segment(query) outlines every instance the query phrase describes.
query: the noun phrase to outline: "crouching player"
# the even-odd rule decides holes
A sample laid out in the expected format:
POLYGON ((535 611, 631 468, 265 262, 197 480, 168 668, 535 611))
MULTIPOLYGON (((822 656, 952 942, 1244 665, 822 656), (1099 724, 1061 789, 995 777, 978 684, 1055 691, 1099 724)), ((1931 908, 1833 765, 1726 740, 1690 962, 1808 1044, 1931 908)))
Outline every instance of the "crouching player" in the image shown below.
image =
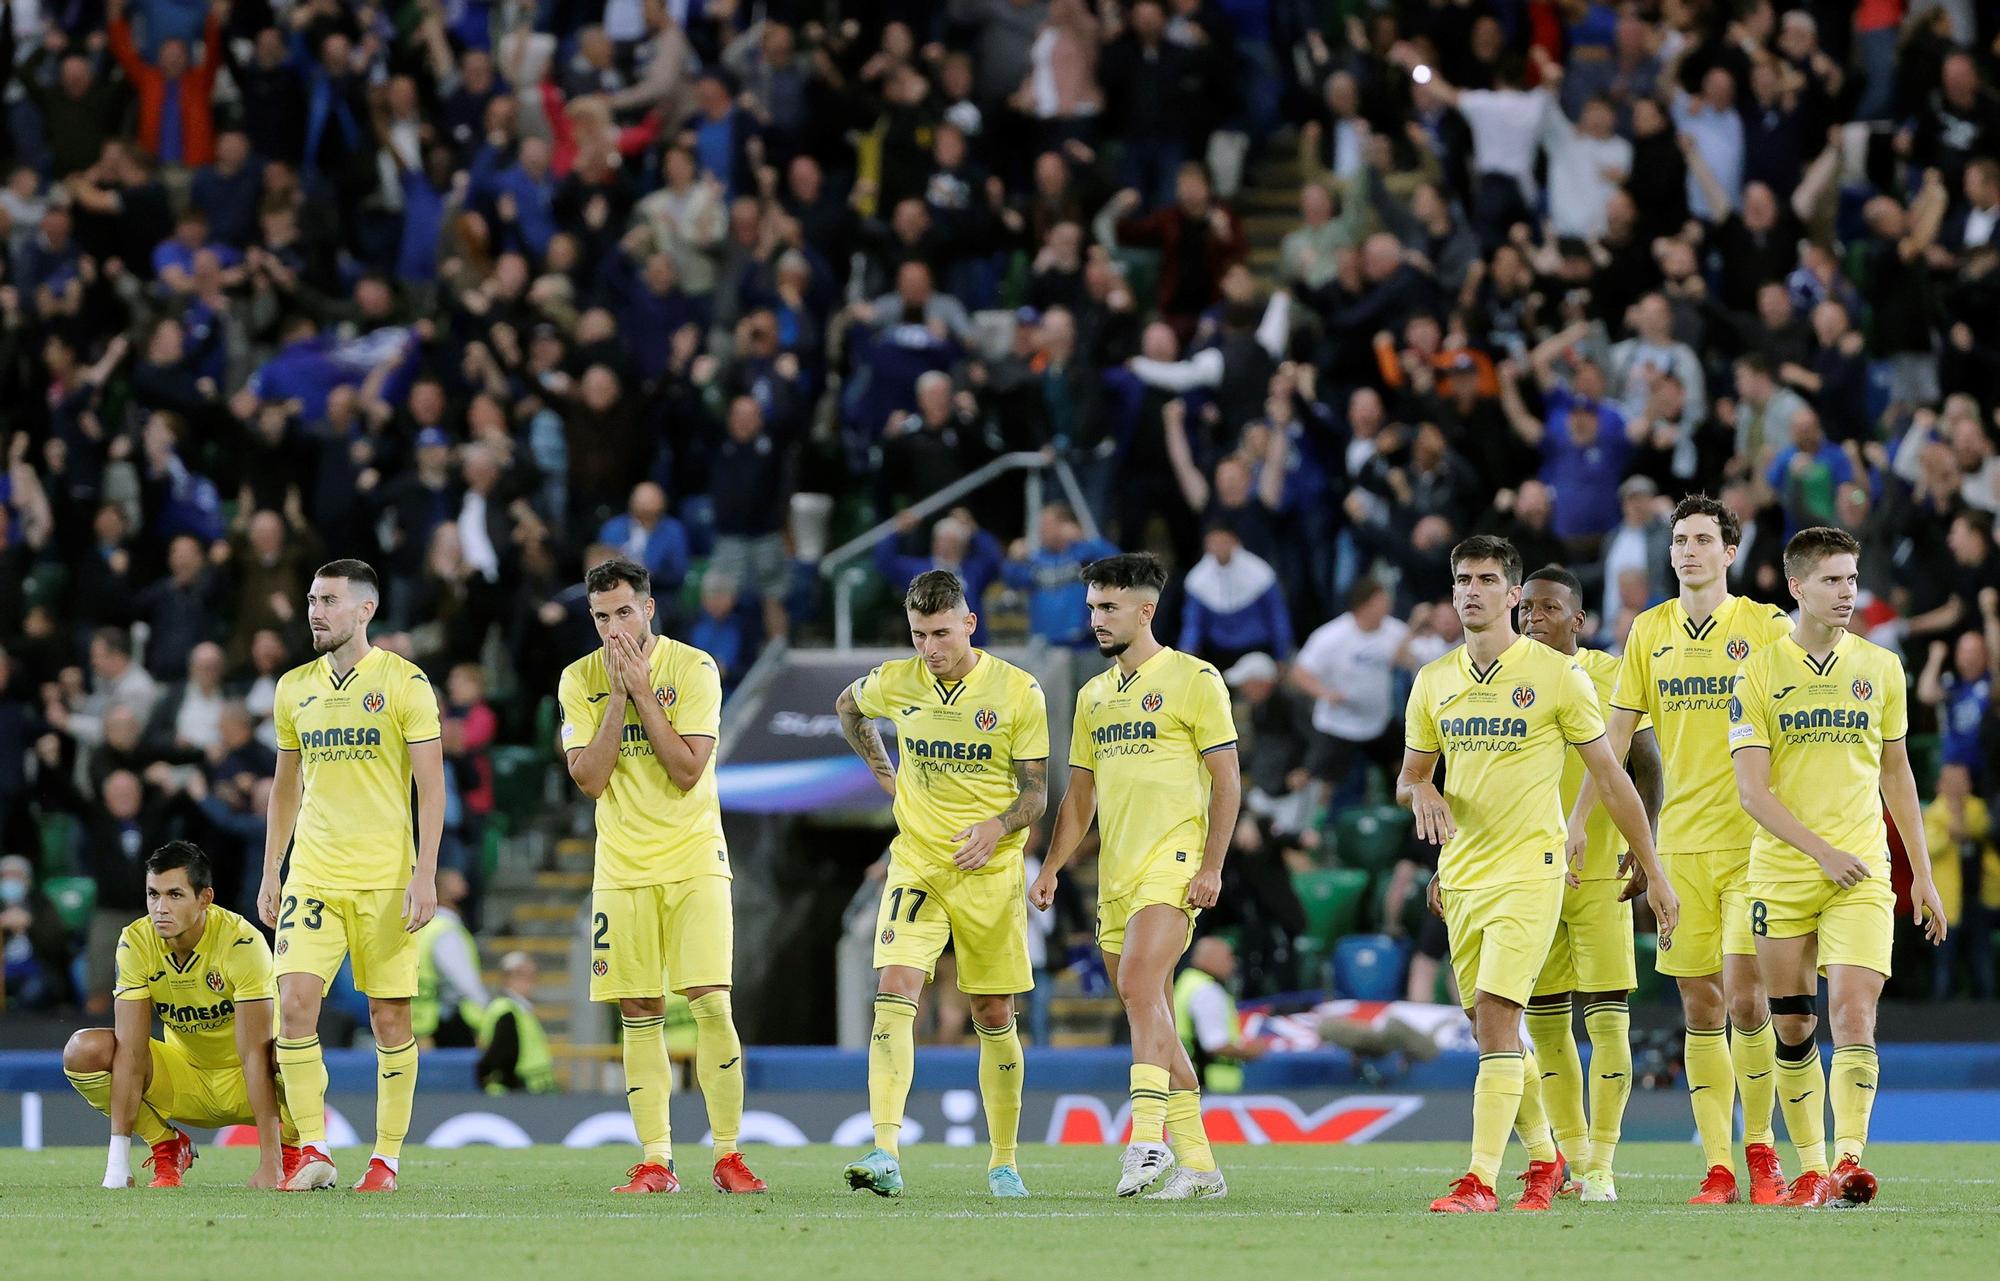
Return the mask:
POLYGON ((215 904, 210 860, 195 844, 176 840, 157 849, 145 862, 148 914, 124 929, 116 949, 115 1026, 75 1032, 63 1052, 65 1075, 88 1103, 111 1118, 112 1130, 103 1187, 131 1187, 130 1142, 134 1132, 151 1145, 152 1187, 178 1187, 197 1153, 190 1137, 173 1123, 212 1128, 238 1124, 256 1126, 261 1158, 248 1186, 275 1190, 298 1161, 297 1137, 274 1074, 274 960, 265 939, 246 919, 215 904), (155 1012, 165 1027, 165 1039, 150 1038, 155 1012))

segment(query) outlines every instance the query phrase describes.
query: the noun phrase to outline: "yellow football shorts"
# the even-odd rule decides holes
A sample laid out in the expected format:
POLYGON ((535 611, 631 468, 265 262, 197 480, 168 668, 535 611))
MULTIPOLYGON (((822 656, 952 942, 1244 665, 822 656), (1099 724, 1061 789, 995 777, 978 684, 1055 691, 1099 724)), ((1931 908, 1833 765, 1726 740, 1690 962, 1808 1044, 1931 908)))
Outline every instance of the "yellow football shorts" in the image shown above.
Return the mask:
POLYGON ((1124 938, 1129 921, 1144 907, 1163 904, 1182 912, 1187 919, 1187 930, 1182 946, 1183 953, 1191 940, 1199 910, 1187 904, 1187 893, 1195 871, 1187 870, 1171 874, 1148 877, 1140 882, 1136 889, 1117 899, 1099 901, 1097 940, 1102 952, 1122 955, 1124 938))
POLYGON ((626 888, 596 888, 592 895, 590 999, 594 1002, 661 998, 668 991, 680 992, 699 987, 729 987, 733 981, 733 915, 730 878, 707 874, 655 885, 626 888))
MULTIPOLYGON (((202 1128, 219 1128, 230 1125, 255 1125, 240 1063, 213 1068, 195 1064, 181 1047, 157 1038, 150 1043, 152 1078, 142 1100, 166 1120, 202 1128)), ((282 1122, 287 1134, 292 1130, 281 1079, 274 1078, 282 1122)))
POLYGON ((921 969, 929 980, 948 941, 955 950, 958 990, 970 995, 1009 995, 1028 992, 1034 987, 1028 948, 1024 869, 1018 860, 998 872, 965 873, 931 867, 917 868, 892 855, 878 912, 873 963, 878 970, 891 965, 921 969))
POLYGON ((1823 973, 1831 965, 1852 965, 1867 968, 1886 976, 1890 975, 1896 895, 1886 875, 1878 874, 1845 889, 1824 877, 1809 881, 1755 881, 1749 885, 1745 927, 1752 936, 1785 939, 1817 934, 1817 964, 1823 973))
POLYGON ((406 931, 403 915, 404 889, 332 890, 288 882, 283 889, 274 953, 276 976, 308 972, 322 979, 323 991, 330 988, 344 956, 352 955, 355 987, 366 996, 386 999, 409 998, 416 994, 420 950, 414 935, 406 931))
POLYGON ((1670 945, 1659 949, 1656 968, 1659 973, 1675 977, 1703 976, 1721 972, 1725 955, 1755 956, 1755 945, 1749 926, 1748 847, 1729 850, 1662 855, 1669 881, 1679 900, 1679 921, 1670 945))
POLYGON ((1452 963, 1463 1001, 1470 1009, 1476 992, 1484 992, 1526 1006, 1542 973, 1560 921, 1564 884, 1560 876, 1484 888, 1441 891, 1452 963))
POLYGON ((1628 992, 1637 987, 1632 903, 1618 901, 1626 882, 1622 879, 1600 879, 1565 888, 1556 933, 1533 994, 1538 996, 1566 992, 1628 992))

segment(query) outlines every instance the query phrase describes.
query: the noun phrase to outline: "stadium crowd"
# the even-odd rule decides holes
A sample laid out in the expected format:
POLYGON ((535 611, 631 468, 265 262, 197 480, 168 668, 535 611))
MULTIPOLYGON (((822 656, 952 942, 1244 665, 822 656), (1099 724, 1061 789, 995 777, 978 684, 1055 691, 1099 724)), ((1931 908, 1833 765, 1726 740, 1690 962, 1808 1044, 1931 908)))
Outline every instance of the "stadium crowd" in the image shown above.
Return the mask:
MULTIPOLYGON (((1938 737, 1932 843, 1958 942, 1928 981, 1936 995, 1994 993, 1986 911, 2000 902, 1988 804, 2000 790, 2000 544, 2000 22, 1970 0, 1628 0, 1125 0, 606 0, 298 0, 0 0, 0 413, 7 449, 0 537, 0 927, 11 1003, 105 1002, 115 931, 137 914, 144 854, 178 834, 215 852, 224 903, 247 908, 262 846, 276 676, 309 656, 301 600, 313 567, 336 554, 368 559, 384 576, 382 641, 430 671, 443 695, 452 798, 444 866, 471 871, 494 794, 488 747, 533 736, 532 709, 593 637, 577 580, 584 564, 624 551, 652 572, 669 631, 712 653, 733 685, 767 639, 824 626, 794 495, 830 495, 837 530, 858 532, 1008 451, 1046 450, 1078 475, 1089 512, 1052 504, 1025 530, 1018 488, 994 487, 879 544, 874 564, 891 581, 942 566, 1049 645, 1087 646, 1074 568, 1112 549, 1158 548, 1177 568, 1162 639, 1223 665, 1238 696, 1251 803, 1230 868, 1247 987, 1291 985, 1307 920, 1288 873, 1326 861, 1322 818, 1383 797, 1409 672, 1457 642, 1445 552, 1469 532, 1498 533, 1585 581, 1592 645, 1616 651, 1633 615, 1674 591, 1663 515, 1683 492, 1716 493, 1743 522, 1732 590, 1789 607, 1778 550, 1797 527, 1834 523, 1862 539, 1867 636, 1902 652, 1938 737), (81 874, 95 885, 87 920, 57 908, 47 882, 81 874), (1290 175, 1282 233, 1268 229, 1271 175, 1290 175)), ((1395 931, 1420 882, 1413 864, 1388 877, 1378 919, 1395 931)))

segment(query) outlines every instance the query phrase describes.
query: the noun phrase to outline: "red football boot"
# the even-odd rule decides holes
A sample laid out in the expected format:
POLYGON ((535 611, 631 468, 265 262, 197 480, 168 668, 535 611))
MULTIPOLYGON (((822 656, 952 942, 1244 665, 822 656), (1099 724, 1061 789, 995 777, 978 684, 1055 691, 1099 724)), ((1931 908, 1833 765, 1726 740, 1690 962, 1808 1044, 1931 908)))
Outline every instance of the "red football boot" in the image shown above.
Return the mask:
POLYGON ((750 1171, 740 1153, 730 1153, 716 1162, 713 1172, 714 1187, 720 1192, 734 1194, 755 1194, 767 1192, 769 1187, 763 1180, 750 1171))
POLYGON ((300 1147, 281 1144, 281 1186, 290 1180, 297 1171, 303 1159, 303 1151, 300 1147))
POLYGON ((1748 1144, 1745 1150, 1750 1179, 1750 1201, 1757 1205, 1776 1205, 1781 1201, 1788 1189, 1779 1158, 1773 1146, 1765 1144, 1748 1144))
POLYGON ((1832 1201, 1836 1195, 1834 1182, 1827 1173, 1816 1171, 1805 1171, 1793 1180, 1786 1195, 1778 1204, 1781 1208, 1820 1208, 1832 1201))
POLYGON ((1553 1201, 1567 1182, 1567 1164, 1558 1152, 1556 1160, 1547 1162, 1531 1161, 1526 1171, 1518 1177, 1525 1185, 1524 1191, 1512 1208, 1517 1211, 1543 1211, 1551 1209, 1553 1201))
POLYGON ((1844 1208, 1858 1207, 1873 1202, 1879 1190, 1878 1180, 1851 1155, 1841 1159, 1832 1172, 1830 1178, 1840 1198, 1834 1203, 1844 1208))
POLYGON ((197 1157, 195 1146, 187 1133, 174 1129, 172 1138, 152 1145, 152 1154, 144 1164, 151 1165, 154 1170, 154 1177, 148 1186, 152 1188, 177 1188, 182 1186, 182 1176, 197 1157))
POLYGON ((1430 1211, 1441 1213, 1483 1213, 1497 1211, 1497 1197, 1493 1189, 1485 1184, 1476 1174, 1468 1173, 1452 1186, 1451 1192, 1431 1202, 1430 1211))
POLYGON ((680 1189, 680 1184, 670 1165, 662 1165, 652 1162, 642 1162, 628 1170, 629 1183, 611 1190, 615 1193, 677 1193, 680 1189))
POLYGON ((1701 1205, 1734 1204, 1740 1202, 1741 1198, 1733 1171, 1725 1165, 1717 1165, 1710 1168, 1697 1194, 1689 1200, 1688 1204, 1701 1205))
POLYGON ((352 1186, 355 1192, 395 1192, 397 1188, 397 1173, 382 1158, 376 1157, 371 1159, 363 1176, 352 1186))

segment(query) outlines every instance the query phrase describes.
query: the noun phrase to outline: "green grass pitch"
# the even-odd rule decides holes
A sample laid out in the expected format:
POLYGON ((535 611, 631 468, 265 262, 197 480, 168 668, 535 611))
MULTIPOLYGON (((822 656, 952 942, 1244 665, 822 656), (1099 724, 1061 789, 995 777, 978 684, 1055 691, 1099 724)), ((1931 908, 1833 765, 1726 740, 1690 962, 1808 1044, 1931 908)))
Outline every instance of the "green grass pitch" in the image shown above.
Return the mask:
MULTIPOLYGON (((344 1190, 282 1197, 243 1189, 253 1155, 241 1149, 205 1152, 180 1192, 100 1191, 100 1150, 0 1151, 0 1275, 9 1281, 250 1277, 553 1277, 561 1281, 611 1281, 628 1276, 830 1281, 897 1276, 954 1281, 1078 1281, 1148 1274, 1184 1278, 1541 1277, 1629 1275, 1991 1278, 2000 1255, 2000 1146, 1883 1144, 1870 1154, 1883 1191, 1876 1206, 1850 1212, 1688 1207, 1698 1157, 1692 1145, 1634 1144, 1620 1148, 1620 1203, 1587 1207, 1569 1199, 1546 1215, 1430 1216, 1423 1209, 1463 1165, 1458 1144, 1218 1148, 1231 1185, 1227 1200, 1157 1205, 1113 1198, 1117 1150, 1024 1146, 1023 1169, 1034 1199, 1000 1204, 985 1196, 983 1150, 920 1145, 905 1153, 906 1195, 897 1202, 845 1190, 839 1170, 852 1153, 823 1147, 753 1150, 752 1165, 774 1185, 767 1197, 723 1198, 708 1187, 705 1154, 687 1149, 681 1168, 690 1185, 679 1197, 611 1197, 632 1153, 612 1150, 409 1150, 403 1192, 362 1199, 344 1190)), ((338 1153, 344 1185, 360 1174, 362 1152, 338 1153)))

